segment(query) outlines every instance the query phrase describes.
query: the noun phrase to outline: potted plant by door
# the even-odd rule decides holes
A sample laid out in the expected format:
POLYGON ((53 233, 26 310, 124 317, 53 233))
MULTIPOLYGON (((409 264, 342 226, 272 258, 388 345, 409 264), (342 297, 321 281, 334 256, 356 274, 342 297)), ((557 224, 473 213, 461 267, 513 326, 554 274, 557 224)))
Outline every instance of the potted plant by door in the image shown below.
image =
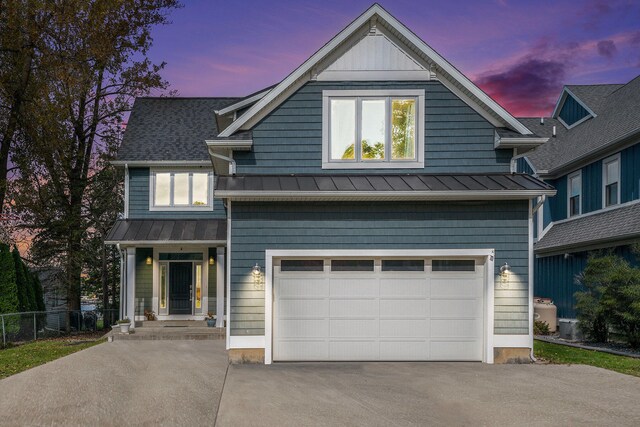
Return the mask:
POLYGON ((210 327, 215 327, 215 317, 212 312, 208 312, 205 318, 205 319, 207 322, 207 326, 210 327))
POLYGON ((130 333, 129 332, 130 327, 131 323, 130 319, 126 318, 122 319, 117 321, 119 322, 117 322, 120 327, 120 329, 121 333, 126 334, 130 333))

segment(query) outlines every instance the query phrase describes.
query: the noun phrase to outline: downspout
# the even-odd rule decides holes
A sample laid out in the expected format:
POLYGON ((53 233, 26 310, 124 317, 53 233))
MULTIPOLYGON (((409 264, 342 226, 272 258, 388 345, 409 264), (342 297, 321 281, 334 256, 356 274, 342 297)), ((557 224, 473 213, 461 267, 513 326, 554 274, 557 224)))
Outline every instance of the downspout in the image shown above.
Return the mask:
MULTIPOLYGON (((546 195, 542 194, 537 203, 532 209, 532 219, 534 214, 544 205, 546 199, 546 195)), ((530 356, 531 360, 535 363, 537 360, 535 357, 534 352, 533 345, 530 351, 530 356)), ((540 233, 540 230, 538 230, 538 233, 540 233)), ((534 318, 535 320, 535 316, 534 314, 534 318)))
POLYGON ((235 175, 236 173, 236 163, 234 159, 230 157, 222 155, 213 151, 210 147, 208 149, 210 156, 229 162, 229 174, 231 175, 235 175))

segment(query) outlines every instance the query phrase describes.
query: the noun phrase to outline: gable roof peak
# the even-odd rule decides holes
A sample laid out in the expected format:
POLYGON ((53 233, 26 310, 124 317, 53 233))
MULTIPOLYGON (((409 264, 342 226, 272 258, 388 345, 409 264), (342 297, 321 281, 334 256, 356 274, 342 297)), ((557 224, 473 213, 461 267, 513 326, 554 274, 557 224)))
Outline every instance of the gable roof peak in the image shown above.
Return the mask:
POLYGON ((496 126, 508 127, 522 134, 528 135, 532 133, 528 128, 517 120, 501 106, 403 24, 389 13, 378 3, 374 3, 365 11, 298 67, 263 97, 250 107, 248 111, 236 120, 219 135, 226 138, 241 130, 248 129, 261 118, 285 100, 287 94, 311 80, 314 67, 354 37, 369 34, 373 20, 376 28, 383 27, 389 30, 418 57, 431 68, 433 63, 435 72, 441 82, 475 109, 496 126))

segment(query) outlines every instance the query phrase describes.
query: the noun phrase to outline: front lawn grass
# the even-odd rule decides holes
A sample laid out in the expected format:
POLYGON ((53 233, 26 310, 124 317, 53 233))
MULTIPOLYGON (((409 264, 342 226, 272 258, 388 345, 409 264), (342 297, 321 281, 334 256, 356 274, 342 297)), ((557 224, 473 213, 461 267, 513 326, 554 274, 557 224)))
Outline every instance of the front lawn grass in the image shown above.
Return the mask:
POLYGON ((534 354, 536 358, 545 360, 551 363, 558 364, 583 364, 602 368, 629 375, 640 377, 640 359, 599 352, 534 340, 534 354))
POLYGON ((93 346, 106 341, 106 339, 93 339, 88 341, 80 336, 75 340, 63 340, 57 339, 36 341, 0 350, 0 379, 7 377, 59 358, 93 346))

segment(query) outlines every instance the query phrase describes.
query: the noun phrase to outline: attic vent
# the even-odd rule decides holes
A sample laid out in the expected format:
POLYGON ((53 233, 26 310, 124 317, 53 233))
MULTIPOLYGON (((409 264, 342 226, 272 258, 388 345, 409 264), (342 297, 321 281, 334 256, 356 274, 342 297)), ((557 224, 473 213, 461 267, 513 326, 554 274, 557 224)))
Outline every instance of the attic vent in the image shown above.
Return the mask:
POLYGON ((376 35, 377 33, 377 18, 375 17, 373 17, 370 21, 369 35, 376 35))

